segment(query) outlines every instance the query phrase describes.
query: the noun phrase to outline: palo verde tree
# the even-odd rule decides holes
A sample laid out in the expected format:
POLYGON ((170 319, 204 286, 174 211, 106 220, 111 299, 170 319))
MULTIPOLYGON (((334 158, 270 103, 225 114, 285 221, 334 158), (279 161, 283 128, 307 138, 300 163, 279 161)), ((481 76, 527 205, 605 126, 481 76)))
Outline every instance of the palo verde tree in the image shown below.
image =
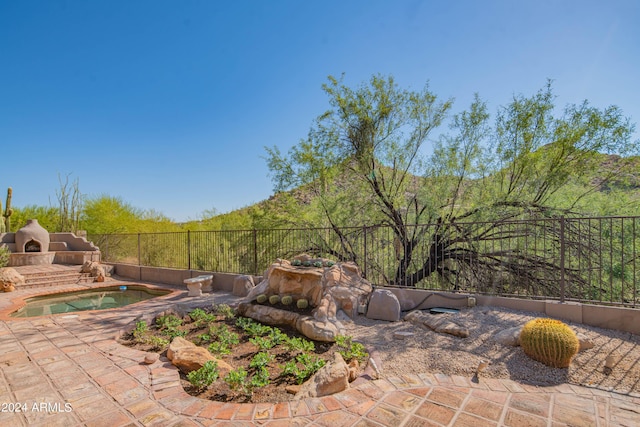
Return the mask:
MULTIPOLYGON (((586 103, 567 106, 561 113, 557 113, 550 83, 531 97, 516 95, 509 104, 499 109, 492 124, 485 104, 477 95, 468 110, 450 117, 450 131, 442 132, 429 155, 423 155, 430 137, 447 117, 452 105, 450 100, 440 101, 428 89, 412 91, 400 89, 391 77, 373 76, 368 84, 352 89, 333 77, 323 86, 332 109, 318 117, 307 138, 284 155, 276 147, 267 149, 269 166, 276 191, 308 186, 317 197, 318 209, 339 242, 328 248, 324 240, 307 248, 357 262, 363 261, 357 233, 349 234, 345 226, 359 223, 391 229, 392 261, 367 259, 368 266, 376 270, 387 284, 411 287, 435 276, 459 289, 495 285, 496 277, 506 279, 518 277, 517 285, 533 293, 544 287, 547 295, 554 294, 560 272, 566 273, 549 251, 529 250, 526 243, 543 234, 557 252, 561 229, 542 220, 572 214, 583 194, 574 194, 571 200, 565 199, 560 191, 570 180, 578 178, 593 167, 597 153, 630 154, 634 148, 631 137, 635 128, 616 106, 600 110, 586 103), (513 222, 537 218, 540 222, 513 222)), ((574 251, 587 251, 589 242, 576 237, 568 243, 574 251)), ((612 177, 621 172, 614 168, 605 172, 604 177, 612 177)))

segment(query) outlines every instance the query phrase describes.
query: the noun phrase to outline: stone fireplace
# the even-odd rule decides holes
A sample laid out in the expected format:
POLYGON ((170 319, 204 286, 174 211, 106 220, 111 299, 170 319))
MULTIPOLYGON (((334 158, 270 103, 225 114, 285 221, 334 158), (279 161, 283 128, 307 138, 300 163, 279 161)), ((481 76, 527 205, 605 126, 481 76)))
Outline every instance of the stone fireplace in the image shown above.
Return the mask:
POLYGON ((82 264, 86 261, 100 261, 100 251, 97 247, 83 237, 79 237, 72 233, 50 233, 40 225, 36 219, 30 219, 25 226, 14 233, 0 233, 0 245, 7 247, 11 252, 9 266, 36 265, 57 263, 66 264, 82 264))

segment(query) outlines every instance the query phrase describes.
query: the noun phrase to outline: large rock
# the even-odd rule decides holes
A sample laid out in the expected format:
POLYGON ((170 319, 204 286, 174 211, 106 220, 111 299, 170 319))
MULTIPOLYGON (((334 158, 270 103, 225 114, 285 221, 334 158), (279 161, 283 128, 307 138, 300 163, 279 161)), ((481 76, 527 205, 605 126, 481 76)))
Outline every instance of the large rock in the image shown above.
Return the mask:
POLYGON ((340 354, 336 352, 333 360, 317 371, 308 381, 303 384, 298 392, 294 397, 294 401, 307 398, 320 397, 337 393, 349 388, 349 368, 340 354))
POLYGON ((96 282, 104 282, 106 274, 104 267, 98 262, 86 260, 81 268, 81 273, 89 273, 93 277, 96 282))
POLYGON ((425 326, 439 333, 445 333, 463 338, 469 337, 469 330, 465 327, 456 323, 444 314, 436 315, 427 314, 417 310, 415 310, 406 315, 404 319, 405 320, 415 324, 425 326))
POLYGON ((268 268, 261 282, 249 291, 243 302, 239 307, 239 314, 270 324, 280 324, 284 321, 291 322, 294 318, 276 311, 288 312, 288 310, 268 310, 248 307, 261 295, 291 296, 294 300, 306 299, 312 309, 311 318, 304 316, 294 319, 297 330, 309 338, 322 341, 333 342, 336 335, 342 333, 343 327, 338 317, 338 313, 344 314, 352 319, 356 316, 359 305, 366 301, 372 290, 372 285, 363 278, 357 264, 348 262, 332 264, 321 258, 312 258, 307 255, 298 255, 295 260, 312 265, 322 265, 322 267, 294 266, 287 260, 279 260, 268 268))
POLYGON ((266 305, 262 305, 246 303, 240 303, 237 308, 238 314, 245 317, 249 317, 260 322, 273 326, 287 326, 295 329, 301 315, 292 311, 283 310, 266 305))
POLYGON ((232 295, 244 297, 248 295, 249 293, 255 286, 252 276, 248 275, 239 275, 234 279, 233 286, 232 295))
POLYGON ((221 378, 225 376, 234 368, 231 365, 215 357, 205 348, 197 346, 191 342, 181 337, 175 337, 172 341, 167 351, 167 358, 184 373, 186 374, 192 371, 200 369, 208 361, 212 361, 217 362, 218 369, 221 378))
POLYGON ((9 292, 14 291, 16 286, 24 285, 25 281, 24 277, 17 272, 14 268, 8 267, 0 268, 0 290, 5 292, 9 292))
POLYGON ((506 346, 511 346, 515 347, 520 345, 520 334, 522 329, 522 325, 514 327, 505 329, 498 332, 494 336, 494 340, 499 343, 506 346))
POLYGON ((384 289, 376 289, 371 295, 367 310, 366 317, 374 320, 399 321, 401 317, 401 311, 400 304, 396 296, 390 290, 384 289))

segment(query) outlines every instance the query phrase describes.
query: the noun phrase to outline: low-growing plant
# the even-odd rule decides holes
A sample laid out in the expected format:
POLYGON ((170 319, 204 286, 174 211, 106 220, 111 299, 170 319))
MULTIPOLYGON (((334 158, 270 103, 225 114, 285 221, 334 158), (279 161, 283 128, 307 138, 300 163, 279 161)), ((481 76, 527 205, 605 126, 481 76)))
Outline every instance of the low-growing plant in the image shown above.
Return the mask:
POLYGON ((306 309, 308 306, 308 300, 306 299, 300 299, 298 300, 297 300, 296 304, 299 310, 300 309, 306 309))
POLYGON ((156 319, 156 324, 159 328, 162 333, 172 339, 178 336, 182 336, 186 335, 186 331, 182 331, 178 329, 183 323, 182 319, 172 314, 161 316, 156 319))
POLYGON ((277 304, 280 302, 280 298, 279 295, 271 295, 269 298, 269 303, 273 305, 277 304))
POLYGON ((292 266, 300 266, 302 265, 302 261, 298 259, 295 259, 291 262, 292 266))
POLYGON ((5 246, 0 246, 0 268, 8 266, 10 259, 11 251, 5 246))
POLYGON ((292 351, 311 352, 315 351, 315 346, 313 342, 303 338, 297 337, 287 337, 283 344, 288 350, 292 351))
POLYGON ((269 335, 270 339, 277 345, 280 344, 284 342, 289 338, 287 334, 286 334, 280 329, 276 327, 272 327, 270 332, 269 335))
POLYGON ((229 386, 232 390, 240 392, 244 394, 251 394, 251 390, 247 381, 247 371, 243 367, 239 367, 236 369, 231 371, 225 376, 224 380, 229 386))
POLYGON ((322 359, 316 356, 311 356, 306 353, 297 354, 295 361, 290 361, 281 367, 283 376, 292 376, 296 378, 297 384, 301 384, 310 377, 327 363, 322 359), (302 365, 302 370, 299 366, 302 365))
POLYGON ((263 294, 261 294, 257 296, 256 301, 261 304, 265 303, 266 302, 268 298, 267 295, 263 294))
POLYGON ((136 326, 132 332, 133 339, 137 342, 144 342, 148 333, 149 329, 147 324, 145 321, 141 320, 141 321, 136 322, 136 326))
POLYGON ((211 341, 212 339, 210 334, 203 333, 196 336, 197 341, 201 344, 205 344, 211 341))
POLYGON ((286 306, 290 305, 293 303, 293 299, 292 296, 288 295, 284 296, 283 296, 281 300, 282 304, 286 306))
POLYGON ((187 374, 187 378, 190 383, 194 386, 200 389, 207 387, 217 380, 219 376, 219 373, 216 361, 207 361, 200 369, 192 371, 187 374))
POLYGON ((225 304, 218 304, 215 308, 216 313, 223 316, 226 319, 231 319, 235 318, 235 311, 229 305, 225 304))
POLYGON ((250 342, 255 345, 261 350, 267 350, 272 348, 276 345, 270 337, 266 336, 257 336, 249 339, 250 342))
POLYGON ((317 268, 319 268, 323 267, 323 263, 321 261, 317 261, 313 263, 313 266, 317 268))
POLYGON ((265 367, 259 367, 251 378, 250 383, 251 388, 263 387, 269 384, 269 377, 270 375, 268 369, 265 367))
POLYGON ((215 316, 212 314, 207 312, 201 308, 196 308, 189 313, 189 316, 192 320, 196 326, 200 326, 203 324, 210 322, 215 321, 215 316))
POLYGON ((356 359, 362 362, 367 359, 369 355, 366 351, 364 346, 361 344, 353 341, 351 336, 337 335, 336 338, 336 345, 340 348, 336 351, 342 355, 343 359, 347 362, 351 361, 352 359, 356 359))
POLYGON ((237 333, 230 331, 226 325, 212 325, 209 329, 209 334, 216 337, 216 340, 209 345, 208 349, 211 353, 218 354, 231 354, 231 346, 239 344, 239 337, 237 333))
POLYGON ((262 351, 254 355, 249 365, 250 367, 255 368, 265 367, 271 362, 274 360, 274 356, 266 352, 262 351))

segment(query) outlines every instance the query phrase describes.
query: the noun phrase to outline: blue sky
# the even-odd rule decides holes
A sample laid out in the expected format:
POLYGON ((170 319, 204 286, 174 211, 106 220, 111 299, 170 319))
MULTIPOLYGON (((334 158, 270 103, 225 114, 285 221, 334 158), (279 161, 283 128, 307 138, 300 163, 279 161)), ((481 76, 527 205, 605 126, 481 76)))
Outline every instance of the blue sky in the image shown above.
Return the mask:
POLYGON ((454 111, 465 109, 477 91, 493 111, 516 94, 532 95, 551 77, 560 106, 588 99, 592 105, 602 108, 615 103, 637 124, 640 120, 640 2, 633 0, 439 1, 343 0, 253 1, 136 0, 118 1, 0 0, 0 198, 10 185, 14 188, 13 206, 56 204, 58 176, 78 179, 81 192, 91 197, 106 194, 118 197, 140 209, 158 211, 177 221, 197 218, 206 210, 225 212, 268 198, 273 191, 265 159, 265 146, 277 146, 284 152, 306 136, 314 119, 328 108, 327 96, 320 90, 328 75, 345 75, 345 83, 358 86, 373 74, 393 75, 400 87, 420 89, 428 82, 430 89, 444 99, 455 97, 454 111))

